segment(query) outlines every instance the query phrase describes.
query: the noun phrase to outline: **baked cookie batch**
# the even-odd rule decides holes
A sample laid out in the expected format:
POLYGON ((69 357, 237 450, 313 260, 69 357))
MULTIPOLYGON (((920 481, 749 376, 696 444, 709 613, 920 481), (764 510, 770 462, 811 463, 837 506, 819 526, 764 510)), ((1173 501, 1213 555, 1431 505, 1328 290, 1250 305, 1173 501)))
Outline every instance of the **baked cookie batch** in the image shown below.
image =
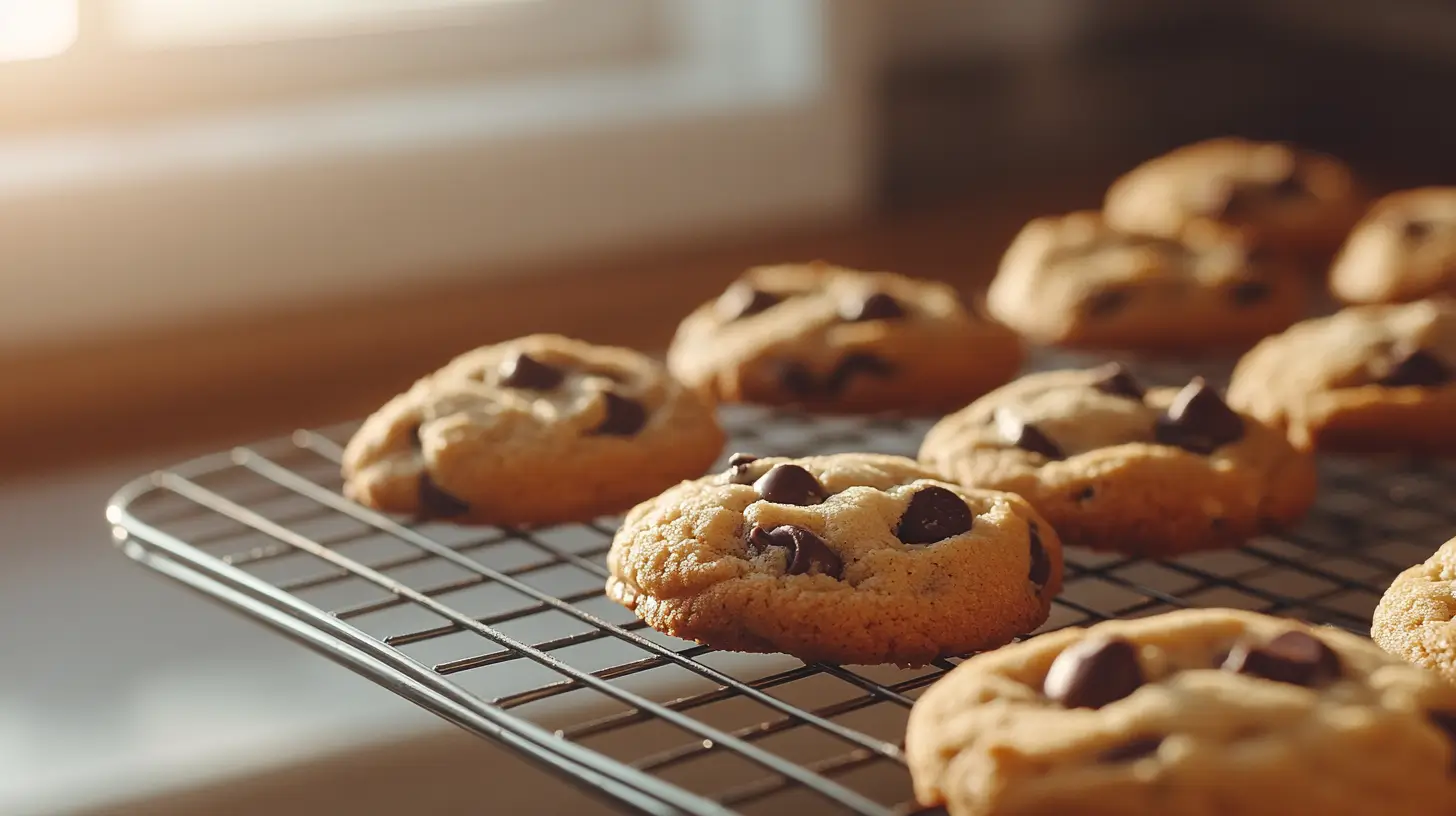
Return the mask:
POLYGON ((958 814, 1456 814, 1456 539, 1397 578, 1375 613, 1371 641, 1340 631, 1236 610, 1187 611, 1037 635, 1062 584, 1064 545, 1157 558, 1228 546, 1297 524, 1314 501, 1316 452, 1456 454, 1456 299, 1456 188, 1413 189, 1369 204, 1350 170, 1337 160, 1284 145, 1220 138, 1174 151, 1132 171, 1111 185, 1102 210, 1035 219, 1012 242, 979 310, 967 308, 949 285, 817 263, 756 267, 682 320, 663 364, 636 352, 542 334, 473 350, 416 383, 369 418, 345 449, 345 493, 378 510, 458 523, 537 526, 625 514, 608 555, 607 595, 662 632, 727 650, 789 653, 810 662, 918 664, 975 651, 914 704, 905 747, 919 802, 958 814), (767 451, 736 453, 704 477, 724 451, 715 405, 739 401, 821 412, 938 415, 915 460, 863 452, 785 459, 767 451), (1143 355, 1243 351, 1226 394, 1200 377, 1172 387, 1149 386, 1120 364, 1021 375, 1026 343, 1143 355), (1328 268, 1330 292, 1351 305, 1329 316, 1305 319, 1311 268, 1328 268))

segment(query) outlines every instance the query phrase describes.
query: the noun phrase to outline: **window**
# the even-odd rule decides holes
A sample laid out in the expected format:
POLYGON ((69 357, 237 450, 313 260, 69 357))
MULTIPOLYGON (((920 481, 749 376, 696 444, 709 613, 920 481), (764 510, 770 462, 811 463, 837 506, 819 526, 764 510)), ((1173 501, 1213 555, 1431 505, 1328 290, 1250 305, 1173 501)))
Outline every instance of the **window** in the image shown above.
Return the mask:
POLYGON ((559 263, 590 253, 823 217, 858 207, 868 187, 866 6, 837 0, 0 0, 0 19, 13 34, 0 67, 0 276, 0 349, 317 300, 345 291, 355 297, 452 277, 507 274, 539 262, 559 263))
POLYGON ((596 67, 646 60, 659 53, 665 0, 143 0, 0 0, 0 113, 0 133, 60 127, 310 98, 322 93, 364 91, 495 78, 590 65, 596 67))

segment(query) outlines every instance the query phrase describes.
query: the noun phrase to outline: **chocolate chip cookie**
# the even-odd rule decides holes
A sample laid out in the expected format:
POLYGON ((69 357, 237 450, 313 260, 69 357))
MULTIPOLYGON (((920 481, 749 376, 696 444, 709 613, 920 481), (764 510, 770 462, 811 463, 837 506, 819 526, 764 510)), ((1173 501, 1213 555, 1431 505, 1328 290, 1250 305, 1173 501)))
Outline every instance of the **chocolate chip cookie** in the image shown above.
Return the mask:
POLYGON ((968 486, 1013 492, 1025 497, 1056 527, 1065 544, 1158 557, 1215 547, 1236 546, 1255 534, 1287 526, 1302 517, 1314 499, 1315 471, 1311 455, 1295 450, 1279 430, 1229 407, 1214 388, 1197 378, 1181 388, 1144 388, 1125 368, 1114 364, 1094 369, 1033 373, 989 394, 933 426, 921 446, 920 460, 950 479, 968 486))
POLYGON ((630 511, 609 552, 607 593, 659 631, 722 649, 755 652, 782 651, 811 662, 923 664, 939 656, 998 646, 1043 624, 1062 579, 1061 547, 1056 532, 1019 496, 946 484, 911 460, 887 455, 843 454, 796 459, 762 458, 737 454, 725 472, 679 485, 630 511))
POLYGON ((859 272, 817 262, 752 268, 715 301, 702 305, 681 323, 668 355, 668 367, 683 381, 724 401, 800 405, 813 410, 848 412, 902 411, 912 413, 942 413, 1012 378, 1024 359, 1017 336, 1004 326, 972 315, 949 286, 888 273, 859 272))
POLYGON ((1252 249, 1237 233, 1209 222, 1192 225, 1177 239, 1127 233, 1112 227, 1096 212, 1079 212, 1064 216, 1040 218, 1029 223, 1011 244, 987 293, 987 309, 993 316, 1037 343, 1072 347, 1126 349, 1172 353, 1233 347, 1243 350, 1262 337, 1286 327, 1304 315, 1306 283, 1273 255, 1252 249))
POLYGON ((1336 296, 1350 303, 1404 302, 1439 294, 1456 295, 1456 187, 1432 187, 1394 193, 1378 201, 1352 232, 1330 271, 1330 288, 1336 296))
POLYGON ((1296 446, 1374 452, 1456 453, 1456 304, 1448 300, 1426 300, 1409 304, 1349 307, 1334 315, 1302 322, 1256 346, 1236 365, 1229 391, 1231 405, 1285 429, 1296 446))
POLYGON ((1337 159, 1278 143, 1261 143, 1238 138, 1218 138, 1189 145, 1144 163, 1117 180, 1108 191, 1103 208, 1107 219, 1116 227, 1133 232, 1177 237, 1192 223, 1207 219, 1236 228, 1260 245, 1304 257, 1326 257, 1335 250, 1363 211, 1363 197, 1349 168, 1337 159))
POLYGON ((389 402, 365 422, 346 448, 342 462, 347 494, 359 502, 386 511, 471 523, 533 525, 582 520, 622 511, 681 480, 700 475, 717 457, 725 440, 709 400, 672 379, 661 364, 629 349, 596 346, 554 335, 535 335, 467 352, 389 402))
POLYGON ((1424 562, 1402 572, 1390 585, 1374 612, 1371 634, 1376 643, 1389 652, 1424 668, 1433 670, 1449 682, 1456 683, 1456 605, 1456 538, 1444 544, 1424 562))
POLYGON ((910 716, 905 747, 918 801, 928 806, 945 804, 952 816, 1219 814, 1250 816, 1417 814, 1456 814, 1453 737, 1456 733, 1456 687, 1387 655, 1369 641, 1350 633, 1242 611, 1210 609, 1178 611, 1143 619, 1101 623, 1086 629, 1064 629, 969 659, 937 682, 917 701, 910 716))

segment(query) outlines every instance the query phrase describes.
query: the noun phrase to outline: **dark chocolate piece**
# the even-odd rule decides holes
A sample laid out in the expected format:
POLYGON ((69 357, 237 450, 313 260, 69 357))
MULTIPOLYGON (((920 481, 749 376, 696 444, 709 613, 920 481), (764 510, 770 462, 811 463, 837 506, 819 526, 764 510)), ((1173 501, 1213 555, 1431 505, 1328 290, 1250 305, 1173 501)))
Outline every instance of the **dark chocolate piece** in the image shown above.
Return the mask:
POLYGON ((1145 683, 1138 659, 1136 646, 1126 639, 1093 637, 1085 639, 1064 650, 1053 662, 1044 681, 1043 693, 1068 708, 1099 708, 1128 696, 1145 683))
POLYGON ((786 463, 775 465, 755 482, 754 486, 763 500, 775 503, 802 506, 816 505, 822 502, 827 495, 822 485, 809 471, 798 465, 786 463))
POLYGON ((906 544, 927 545, 971 531, 973 524, 973 514, 960 496, 947 488, 931 485, 919 489, 913 496, 901 518, 895 535, 906 544))

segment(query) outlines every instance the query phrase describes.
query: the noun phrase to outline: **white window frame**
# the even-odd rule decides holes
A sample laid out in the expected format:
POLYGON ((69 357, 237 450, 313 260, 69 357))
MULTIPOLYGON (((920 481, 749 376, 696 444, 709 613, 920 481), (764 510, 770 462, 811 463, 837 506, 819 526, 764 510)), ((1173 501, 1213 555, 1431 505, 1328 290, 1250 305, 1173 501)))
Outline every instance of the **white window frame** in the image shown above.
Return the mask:
POLYGON ((137 43, 109 13, 109 0, 78 0, 79 37, 67 52, 48 58, 0 64, 0 133, 106 123, 311 98, 326 93, 487 77, 498 79, 544 69, 562 70, 580 66, 600 67, 649 60, 661 54, 666 45, 665 9, 674 0, 538 0, 426 9, 396 15, 400 28, 366 22, 356 31, 245 41, 199 42, 195 44, 137 43), (572 19, 572 25, 560 25, 563 13, 572 19))
POLYGON ((0 137, 0 349, 15 350, 134 330, 464 279, 479 279, 608 251, 841 216, 860 210, 871 187, 868 100, 873 12, 865 0, 674 0, 663 7, 664 50, 647 62, 348 94, 233 111, 0 137))

